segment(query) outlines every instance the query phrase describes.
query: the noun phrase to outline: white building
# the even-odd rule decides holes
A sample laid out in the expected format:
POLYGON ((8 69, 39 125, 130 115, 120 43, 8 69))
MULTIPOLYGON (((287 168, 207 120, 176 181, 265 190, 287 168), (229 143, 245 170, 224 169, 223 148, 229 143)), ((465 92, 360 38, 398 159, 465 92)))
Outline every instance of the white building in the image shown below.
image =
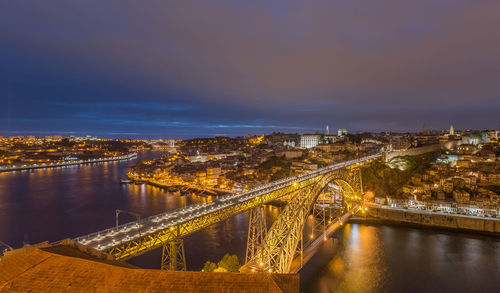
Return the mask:
POLYGON ((338 131, 338 135, 339 137, 343 137, 348 134, 348 132, 346 128, 339 128, 338 131))
POLYGON ((316 146, 320 143, 320 135, 318 134, 304 134, 306 135, 301 135, 301 137, 300 146, 304 148, 312 148, 316 146))

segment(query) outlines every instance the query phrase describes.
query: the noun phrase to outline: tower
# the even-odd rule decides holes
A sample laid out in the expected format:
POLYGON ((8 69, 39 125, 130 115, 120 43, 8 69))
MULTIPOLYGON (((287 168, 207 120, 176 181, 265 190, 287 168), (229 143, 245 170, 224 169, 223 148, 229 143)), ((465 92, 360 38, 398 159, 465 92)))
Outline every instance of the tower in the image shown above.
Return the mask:
POLYGON ((450 126, 449 135, 454 135, 454 126, 452 125, 450 126))
POLYGON ((329 127, 327 124, 326 128, 325 135, 329 135, 329 127))

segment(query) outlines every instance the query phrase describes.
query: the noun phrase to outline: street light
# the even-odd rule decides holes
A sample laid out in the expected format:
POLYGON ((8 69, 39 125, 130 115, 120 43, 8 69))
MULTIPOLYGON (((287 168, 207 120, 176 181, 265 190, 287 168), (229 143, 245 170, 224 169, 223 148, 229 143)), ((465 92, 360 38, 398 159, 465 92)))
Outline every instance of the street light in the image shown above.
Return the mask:
POLYGON ((0 251, 0 256, 2 256, 4 252, 9 251, 7 250, 12 250, 10 251, 15 250, 12 247, 4 242, 0 241, 0 245, 2 245, 6 247, 6 249, 2 251, 0 251))
POLYGON ((132 212, 129 211, 116 209, 115 213, 116 215, 116 228, 118 231, 118 221, 119 215, 120 213, 124 213, 132 215, 136 217, 137 218, 137 222, 140 227, 140 222, 141 218, 139 214, 132 212))

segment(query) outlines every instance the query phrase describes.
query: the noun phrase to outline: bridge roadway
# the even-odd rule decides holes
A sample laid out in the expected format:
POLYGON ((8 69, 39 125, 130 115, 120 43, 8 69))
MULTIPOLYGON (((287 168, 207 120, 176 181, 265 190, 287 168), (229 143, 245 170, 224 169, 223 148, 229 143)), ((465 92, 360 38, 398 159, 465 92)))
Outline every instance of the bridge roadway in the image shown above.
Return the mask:
POLYGON ((105 251, 111 254, 117 259, 128 259, 161 246, 165 243, 179 237, 182 237, 244 211, 263 204, 287 194, 315 183, 321 176, 330 172, 379 158, 381 153, 357 159, 335 164, 307 173, 271 182, 251 189, 245 192, 221 196, 211 202, 191 205, 186 207, 156 215, 137 221, 131 222, 76 238, 74 241, 101 251, 105 251))

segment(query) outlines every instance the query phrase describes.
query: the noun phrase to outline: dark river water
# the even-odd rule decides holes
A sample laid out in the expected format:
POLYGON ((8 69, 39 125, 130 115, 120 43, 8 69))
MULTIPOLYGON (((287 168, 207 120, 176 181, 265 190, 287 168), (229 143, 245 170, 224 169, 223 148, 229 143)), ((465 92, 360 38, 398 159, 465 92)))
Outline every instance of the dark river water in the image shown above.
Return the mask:
MULTIPOLYGON (((364 223, 353 223, 346 225, 327 241, 301 272, 301 284, 303 292, 500 292, 500 237, 399 226, 393 226, 364 223)), ((119 184, 130 166, 135 164, 136 160, 60 168, 9 173, 0 173, 0 240, 14 247, 21 247, 24 241, 34 243, 72 238, 114 226, 115 221, 115 209, 121 209, 136 212, 145 217, 190 204, 210 200, 199 195, 177 196, 155 187, 119 184)), ((240 262, 244 262, 248 222, 248 215, 243 213, 184 238, 188 270, 200 270, 206 260, 218 261, 226 253, 238 254, 240 262)), ((146 268, 160 268, 161 249, 159 249, 128 261, 138 266, 146 268)), ((279 215, 279 208, 267 205, 268 224, 279 215)), ((160 156, 160 152, 142 152, 139 158, 155 158, 160 156)), ((135 219, 127 215, 121 215, 120 224, 135 219)))

